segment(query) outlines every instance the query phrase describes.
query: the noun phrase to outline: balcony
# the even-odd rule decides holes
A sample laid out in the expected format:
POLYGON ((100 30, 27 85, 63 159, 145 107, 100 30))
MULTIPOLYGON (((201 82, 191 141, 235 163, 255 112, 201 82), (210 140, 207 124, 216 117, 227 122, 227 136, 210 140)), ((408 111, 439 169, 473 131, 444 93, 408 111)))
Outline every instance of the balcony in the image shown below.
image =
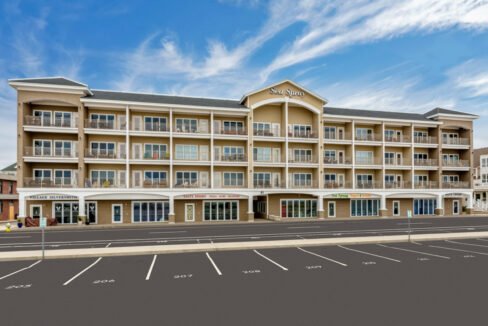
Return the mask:
POLYGON ((64 148, 60 148, 40 147, 24 147, 24 157, 34 157, 57 158, 77 158, 77 153, 75 148, 70 148, 68 149, 64 148))
POLYGON ((373 142, 381 142, 382 140, 382 135, 380 134, 366 134, 364 135, 355 135, 355 139, 356 141, 373 142))
POLYGON ((436 181, 415 181, 414 184, 414 189, 438 189, 439 183, 436 181))
POLYGON ((442 188, 445 189, 465 189, 469 188, 469 182, 459 181, 455 181, 451 182, 442 182, 442 188))
POLYGON ((426 136, 418 136, 414 137, 414 143, 416 144, 420 144, 435 145, 438 143, 437 138, 438 137, 426 136))
POLYGON ((104 121, 98 120, 86 119, 85 122, 85 128, 93 129, 106 130, 125 130, 125 124, 121 126, 117 127, 115 121, 113 120, 104 121))
POLYGON ((382 161, 380 159, 376 158, 356 158, 356 165, 367 165, 371 166, 378 165, 382 165, 382 161))
POLYGON ((324 140, 344 141, 349 141, 351 140, 350 137, 345 137, 345 135, 343 134, 339 134, 336 132, 325 132, 324 135, 324 140))
POLYGON ((411 189, 411 182, 405 181, 395 181, 393 182, 385 182, 385 188, 388 189, 411 189))
POLYGON ((390 143, 408 143, 412 140, 409 137, 405 136, 389 136, 385 135, 385 142, 390 143))
POLYGON ((235 127, 231 128, 225 128, 215 129, 214 132, 217 135, 222 135, 241 136, 245 136, 248 134, 247 129, 248 128, 242 127, 235 127))
POLYGON ((78 128, 78 120, 74 118, 70 119, 66 119, 56 118, 53 119, 49 118, 45 118, 33 116, 24 116, 24 126, 45 127, 68 128, 78 128))
POLYGON ((468 146, 470 145, 470 141, 469 138, 442 138, 442 144, 447 145, 455 145, 464 146, 468 146))
POLYGON ((230 154, 226 155, 219 155, 221 156, 215 155, 214 160, 217 162, 228 162, 230 163, 235 162, 239 163, 240 162, 247 162, 247 155, 243 154, 230 154))
POLYGON ((469 160, 442 160, 442 166, 445 167, 464 168, 468 168, 470 167, 470 163, 469 160))
POLYGON ((393 158, 385 158, 384 162, 385 164, 388 168, 397 167, 407 166, 411 166, 411 162, 409 160, 405 160, 393 158))
POLYGON ((318 163, 317 157, 313 155, 292 155, 288 158, 288 162, 290 163, 299 164, 311 164, 318 163))
POLYGON ((71 188, 76 187, 76 180, 73 178, 53 178, 49 179, 43 178, 24 178, 24 182, 23 186, 27 188, 71 188))
MULTIPOLYGON (((144 160, 148 160, 152 161, 157 160, 169 160, 170 158, 170 153, 168 152, 155 152, 147 151, 149 152, 144 152, 142 159, 144 160)), ((132 155, 132 159, 140 159, 136 153, 133 153, 132 155)))
POLYGON ((327 165, 351 165, 352 163, 352 159, 348 157, 344 158, 338 158, 328 157, 324 157, 323 160, 324 164, 327 165))
POLYGON ((312 139, 316 139, 318 138, 318 134, 316 130, 299 130, 295 129, 291 126, 289 126, 288 131, 288 137, 291 138, 299 138, 312 139))
POLYGON ((351 189, 352 187, 352 183, 350 182, 346 182, 328 181, 324 181, 324 188, 327 189, 351 189))
POLYGON ((155 180, 145 179, 143 183, 143 188, 168 188, 169 186, 169 184, 167 180, 155 180))
POLYGON ((196 180, 191 182, 189 181, 177 181, 174 186, 174 188, 209 188, 209 184, 207 183, 201 182, 200 180, 196 180))
POLYGON ((168 132, 170 131, 169 126, 165 123, 145 123, 144 126, 144 131, 151 132, 168 132))
POLYGON ((85 149, 85 158, 92 159, 125 159, 126 157, 126 153, 117 153, 116 151, 112 150, 103 150, 85 149))
POLYGON ((382 189, 383 187, 382 182, 372 181, 357 181, 355 187, 355 189, 382 189))
POLYGON ((414 160, 414 166, 425 167, 437 167, 438 165, 438 160, 436 159, 418 159, 414 160))
POLYGON ((275 181, 276 182, 266 181, 263 180, 261 181, 254 180, 253 186, 257 189, 281 189, 286 188, 286 184, 285 182, 281 182, 275 181))
POLYGON ((86 179, 85 182, 85 188, 124 188, 126 187, 125 183, 116 182, 115 180, 110 180, 100 181, 96 180, 86 179))
POLYGON ((254 129, 253 131, 253 135, 259 137, 281 137, 281 134, 279 128, 274 128, 276 129, 258 130, 254 129))
POLYGON ((299 181, 295 181, 294 179, 290 179, 289 182, 289 188, 298 189, 303 189, 318 188, 318 182, 315 180, 307 181, 303 180, 299 181))

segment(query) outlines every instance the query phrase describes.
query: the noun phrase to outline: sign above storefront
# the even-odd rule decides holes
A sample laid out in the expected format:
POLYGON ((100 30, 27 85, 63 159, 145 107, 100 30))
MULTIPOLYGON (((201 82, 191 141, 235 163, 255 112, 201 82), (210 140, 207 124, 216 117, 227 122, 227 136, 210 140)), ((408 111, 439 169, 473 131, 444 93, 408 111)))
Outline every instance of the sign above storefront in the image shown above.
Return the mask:
POLYGON ((37 195, 27 196, 26 199, 31 200, 76 200, 79 198, 75 196, 65 195, 48 194, 46 195, 37 195))
POLYGON ((186 194, 184 195, 175 196, 175 199, 246 199, 249 197, 245 196, 229 194, 186 194))
POLYGON ((269 89, 269 93, 273 95, 286 95, 290 97, 301 97, 305 96, 305 92, 301 91, 291 90, 293 89, 288 88, 284 90, 282 89, 278 89, 274 87, 272 87, 269 89))
POLYGON ((350 199, 361 198, 373 198, 374 196, 370 194, 366 193, 364 194, 360 193, 356 194, 352 193, 353 194, 345 193, 338 193, 336 194, 332 194, 331 197, 334 198, 343 199, 347 199, 352 198, 350 199))

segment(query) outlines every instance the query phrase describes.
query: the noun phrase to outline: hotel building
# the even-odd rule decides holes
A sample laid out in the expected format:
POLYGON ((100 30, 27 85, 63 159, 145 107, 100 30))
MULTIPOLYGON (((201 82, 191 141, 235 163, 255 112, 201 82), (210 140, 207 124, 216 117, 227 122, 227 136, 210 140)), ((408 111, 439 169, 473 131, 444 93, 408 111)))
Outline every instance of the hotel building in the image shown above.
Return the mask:
POLYGON ((278 220, 282 219, 386 216, 406 216, 409 209, 415 216, 469 213, 473 206, 472 168, 473 122, 477 115, 437 108, 424 114, 348 109, 328 107, 324 98, 288 80, 246 94, 239 100, 233 100, 95 90, 64 77, 8 80, 17 91, 18 135, 18 170, 19 216, 43 216, 56 218, 60 224, 71 224, 85 219, 92 223, 198 222, 205 221, 252 221, 259 218, 278 220))

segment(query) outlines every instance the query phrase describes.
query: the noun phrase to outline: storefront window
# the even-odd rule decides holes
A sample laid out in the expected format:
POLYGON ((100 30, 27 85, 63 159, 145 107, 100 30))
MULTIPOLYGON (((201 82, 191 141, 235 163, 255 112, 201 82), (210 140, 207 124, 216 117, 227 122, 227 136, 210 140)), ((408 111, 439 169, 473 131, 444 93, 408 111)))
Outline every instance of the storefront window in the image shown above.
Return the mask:
POLYGON ((146 222, 152 222, 167 221, 169 213, 169 201, 144 202, 133 202, 133 223, 146 222))
POLYGON ((362 199, 360 200, 351 200, 351 216, 355 217, 356 216, 378 216, 379 214, 379 204, 380 206, 379 200, 375 199, 362 199))
POLYGON ((281 213, 283 218, 304 218, 317 217, 317 201, 314 199, 289 199, 285 200, 281 200, 281 213))
POLYGON ((204 221, 225 220, 238 220, 238 201, 205 201, 204 204, 204 221))

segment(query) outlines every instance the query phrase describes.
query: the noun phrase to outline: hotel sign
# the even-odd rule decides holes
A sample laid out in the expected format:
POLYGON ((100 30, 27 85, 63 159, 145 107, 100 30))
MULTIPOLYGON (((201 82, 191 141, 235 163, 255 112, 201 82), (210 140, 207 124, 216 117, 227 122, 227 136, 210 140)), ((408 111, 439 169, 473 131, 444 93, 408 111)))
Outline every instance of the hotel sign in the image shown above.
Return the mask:
POLYGON ((75 196, 64 195, 60 195, 52 194, 50 195, 37 195, 27 196, 27 198, 25 199, 32 200, 76 200, 79 198, 75 196))
POLYGON ((245 196, 229 194, 186 194, 184 195, 175 196, 175 199, 246 199, 249 197, 245 196))
POLYGON ((305 96, 305 92, 301 91, 291 90, 293 89, 288 88, 284 90, 273 87, 272 86, 269 90, 269 93, 273 95, 286 95, 290 97, 301 97, 305 96))
POLYGON ((340 193, 336 194, 331 194, 332 198, 345 199, 347 199, 352 198, 350 199, 359 198, 371 198, 374 197, 370 194, 365 193, 365 194, 360 193, 358 194, 350 193, 352 194, 346 193, 340 193))

